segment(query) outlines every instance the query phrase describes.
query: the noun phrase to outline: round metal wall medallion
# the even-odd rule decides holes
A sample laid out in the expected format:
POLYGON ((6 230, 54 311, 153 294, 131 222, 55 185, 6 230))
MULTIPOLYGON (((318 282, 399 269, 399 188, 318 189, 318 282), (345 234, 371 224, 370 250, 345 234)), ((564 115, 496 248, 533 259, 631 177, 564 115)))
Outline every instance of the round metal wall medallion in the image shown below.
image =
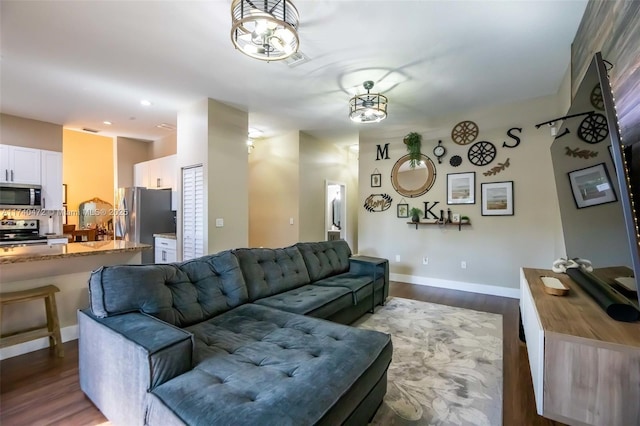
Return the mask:
POLYGON ((453 141, 457 144, 462 145, 466 145, 472 142, 477 138, 479 130, 477 125, 472 121, 462 121, 455 125, 451 133, 451 137, 453 141))
POLYGON ((451 166, 456 167, 460 166, 462 162, 462 157, 458 155, 455 155, 451 157, 449 162, 451 166))
POLYGON ((578 128, 578 137, 586 143, 595 144, 604 140, 608 135, 608 130, 606 117, 604 115, 597 113, 589 115, 583 119, 578 128))
POLYGON ((591 105, 595 108, 599 110, 604 110, 604 103, 602 95, 601 87, 598 83, 592 90, 590 95, 590 99, 591 105))
POLYGON ((491 163, 495 158, 497 151, 495 145, 490 142, 485 141, 477 142, 470 147, 468 153, 468 158, 471 163, 477 166, 485 166, 491 163))

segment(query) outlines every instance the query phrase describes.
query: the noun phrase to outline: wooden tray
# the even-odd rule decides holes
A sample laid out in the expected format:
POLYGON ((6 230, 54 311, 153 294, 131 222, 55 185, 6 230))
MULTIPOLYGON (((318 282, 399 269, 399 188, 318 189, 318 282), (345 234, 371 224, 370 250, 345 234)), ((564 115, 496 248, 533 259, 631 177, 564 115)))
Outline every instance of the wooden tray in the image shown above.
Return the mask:
POLYGON ((544 291, 548 294, 556 296, 564 296, 569 293, 569 288, 564 285, 561 281, 554 277, 540 276, 541 280, 543 284, 544 291))

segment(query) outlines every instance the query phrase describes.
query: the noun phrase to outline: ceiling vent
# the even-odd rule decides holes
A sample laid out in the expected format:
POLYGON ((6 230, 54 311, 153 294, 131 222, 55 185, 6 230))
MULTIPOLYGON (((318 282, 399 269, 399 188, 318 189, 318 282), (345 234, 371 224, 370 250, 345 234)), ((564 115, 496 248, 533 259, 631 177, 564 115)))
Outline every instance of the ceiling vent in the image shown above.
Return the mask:
POLYGON ((297 51, 287 58, 282 61, 290 67, 295 67, 307 62, 311 59, 301 51, 297 51))
POLYGON ((155 127, 159 128, 172 131, 177 129, 176 128, 176 127, 167 123, 162 123, 160 124, 159 124, 155 127))
POLYGON ((88 128, 84 127, 86 128, 82 128, 83 131, 92 133, 96 134, 94 133, 99 133, 99 130, 88 128))

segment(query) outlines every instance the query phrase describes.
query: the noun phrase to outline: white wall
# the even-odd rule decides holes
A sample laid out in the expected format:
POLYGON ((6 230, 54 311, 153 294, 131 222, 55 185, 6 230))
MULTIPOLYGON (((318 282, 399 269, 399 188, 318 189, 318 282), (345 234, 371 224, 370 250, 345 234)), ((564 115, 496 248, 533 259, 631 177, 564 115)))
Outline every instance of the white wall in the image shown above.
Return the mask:
MULTIPOLYGON (((248 166, 246 142, 248 123, 247 113, 212 99, 204 99, 179 111, 177 118, 177 169, 202 164, 204 175, 205 210, 204 215, 207 219, 204 225, 205 253, 216 253, 226 249, 248 246, 248 166), (224 227, 215 227, 216 218, 223 219, 224 227)), ((181 246, 182 232, 181 182, 180 181, 177 223, 178 258, 182 258, 181 246)))
POLYGON ((557 240, 559 226, 559 213, 549 148, 553 139, 547 126, 535 129, 535 124, 558 116, 566 112, 554 95, 511 105, 482 109, 444 118, 405 129, 394 137, 360 136, 359 243, 359 253, 389 258, 392 277, 401 281, 471 290, 482 289, 489 293, 516 296, 519 284, 518 271, 521 266, 550 268, 552 261, 559 256, 557 240), (404 198, 392 188, 389 176, 395 161, 407 152, 401 138, 411 131, 417 131, 423 135, 422 152, 434 160, 437 172, 435 184, 426 194, 417 198, 404 197, 409 206, 424 209, 423 201, 440 202, 433 212, 449 208, 454 212, 469 216, 472 224, 459 231, 457 227, 420 226, 417 230, 404 219, 396 218, 396 206, 404 198), (450 135, 455 124, 464 120, 474 121, 479 127, 479 135, 476 141, 491 141, 497 147, 497 156, 491 164, 483 167, 474 166, 467 159, 468 146, 454 144, 450 135), (481 182, 514 181, 514 216, 481 216, 481 182), (446 205, 447 173, 476 172, 476 205, 446 205), (366 197, 373 193, 388 193, 394 200, 389 211, 370 213, 361 207, 366 197), (505 134, 512 127, 523 127, 520 146, 510 149, 502 146, 503 140, 512 145, 516 142, 505 134), (432 150, 440 138, 448 151, 442 163, 438 164, 432 150), (483 176, 485 172, 508 158, 511 166, 495 176, 483 176), (369 184, 370 175, 376 167, 383 176, 382 188, 371 188, 369 184), (376 161, 376 145, 388 143, 390 159, 376 161), (463 158, 463 164, 456 168, 450 166, 449 159, 456 154, 463 158), (429 265, 423 265, 422 257, 429 257, 429 265), (461 269, 461 261, 466 261, 467 269, 461 269))

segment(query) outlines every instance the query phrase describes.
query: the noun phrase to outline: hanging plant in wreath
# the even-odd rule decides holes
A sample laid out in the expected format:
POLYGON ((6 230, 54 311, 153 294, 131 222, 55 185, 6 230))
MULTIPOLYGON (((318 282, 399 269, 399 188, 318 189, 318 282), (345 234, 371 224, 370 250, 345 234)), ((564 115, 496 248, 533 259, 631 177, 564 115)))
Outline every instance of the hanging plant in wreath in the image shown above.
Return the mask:
POLYGON ((420 163, 422 154, 421 151, 421 146, 422 138, 421 134, 414 132, 410 132, 405 136, 403 140, 407 147, 407 151, 409 155, 410 163, 410 167, 414 168, 420 163))

